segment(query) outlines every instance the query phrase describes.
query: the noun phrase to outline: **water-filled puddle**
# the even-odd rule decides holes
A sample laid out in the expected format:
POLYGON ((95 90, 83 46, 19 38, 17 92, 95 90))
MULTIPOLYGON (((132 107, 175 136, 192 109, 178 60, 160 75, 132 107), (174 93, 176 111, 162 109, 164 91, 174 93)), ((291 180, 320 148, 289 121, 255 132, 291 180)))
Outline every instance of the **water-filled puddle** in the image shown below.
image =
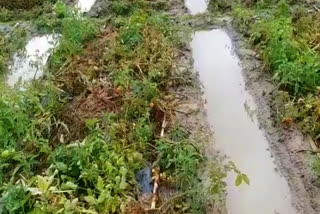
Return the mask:
POLYGON ((254 115, 250 116, 246 110, 247 108, 254 109, 255 105, 252 98, 245 89, 241 68, 239 64, 239 60, 232 50, 232 42, 227 33, 221 30, 195 32, 192 45, 195 69, 199 72, 201 81, 203 82, 209 121, 212 126, 215 136, 217 149, 229 157, 236 164, 238 168, 249 176, 250 180, 250 185, 235 186, 235 175, 231 173, 226 180, 228 184, 227 189, 228 194, 227 199, 227 204, 228 212, 232 214, 292 214, 296 213, 292 206, 289 188, 286 181, 276 170, 276 166, 268 150, 268 143, 263 133, 259 128, 254 115))
POLYGON ((77 6, 80 10, 82 12, 88 12, 94 4, 96 0, 79 0, 77 4, 77 6))
POLYGON ((31 80, 40 78, 43 75, 47 61, 53 49, 57 45, 58 37, 60 36, 52 34, 53 35, 47 35, 35 37, 28 42, 23 53, 16 53, 13 58, 13 62, 12 66, 8 69, 12 72, 7 76, 7 84, 12 87, 21 81, 22 84, 31 80))
POLYGON ((207 0, 185 0, 185 5, 188 9, 192 15, 196 15, 197 14, 206 12, 208 5, 208 4, 207 0))

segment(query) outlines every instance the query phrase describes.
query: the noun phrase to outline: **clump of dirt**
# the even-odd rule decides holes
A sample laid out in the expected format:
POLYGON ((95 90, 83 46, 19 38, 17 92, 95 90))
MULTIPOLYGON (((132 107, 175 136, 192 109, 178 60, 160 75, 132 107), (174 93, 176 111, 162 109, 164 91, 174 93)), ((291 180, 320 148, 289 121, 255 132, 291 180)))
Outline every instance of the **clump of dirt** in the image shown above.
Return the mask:
POLYGON ((68 136, 68 138, 63 141, 70 142, 73 140, 82 140, 87 134, 86 120, 92 118, 101 118, 107 112, 116 112, 121 105, 122 94, 113 87, 111 82, 106 75, 104 77, 103 66, 103 57, 110 40, 114 40, 114 32, 110 29, 106 29, 101 32, 96 41, 91 43, 86 46, 83 54, 75 59, 70 60, 57 74, 56 82, 67 94, 71 95, 71 102, 66 105, 62 110, 58 118, 65 123, 69 128, 68 133, 66 133, 66 129, 60 126, 55 132, 53 142, 59 142, 62 136, 68 136))
MULTIPOLYGON (((104 54, 110 42, 115 39, 115 34, 112 29, 104 29, 96 39, 96 41, 91 43, 86 46, 83 54, 75 59, 71 57, 63 67, 56 74, 57 78, 56 79, 57 85, 60 85, 65 91, 74 96, 82 93, 87 88, 90 81, 94 79, 98 79, 100 78, 99 74, 103 74, 104 67, 103 66, 104 54)), ((104 78, 104 83, 111 82, 104 78)))
POLYGON ((117 93, 116 89, 111 88, 107 88, 101 85, 99 86, 95 86, 90 89, 87 94, 81 95, 76 97, 65 109, 62 114, 63 121, 67 124, 70 130, 68 136, 73 139, 69 139, 67 140, 78 139, 83 139, 87 134, 86 120, 94 118, 99 119, 103 117, 106 112, 116 112, 121 105, 121 96, 117 93))
POLYGON ((137 203, 131 202, 133 203, 129 204, 128 210, 127 213, 130 214, 143 214, 147 213, 145 211, 145 209, 144 209, 137 203))

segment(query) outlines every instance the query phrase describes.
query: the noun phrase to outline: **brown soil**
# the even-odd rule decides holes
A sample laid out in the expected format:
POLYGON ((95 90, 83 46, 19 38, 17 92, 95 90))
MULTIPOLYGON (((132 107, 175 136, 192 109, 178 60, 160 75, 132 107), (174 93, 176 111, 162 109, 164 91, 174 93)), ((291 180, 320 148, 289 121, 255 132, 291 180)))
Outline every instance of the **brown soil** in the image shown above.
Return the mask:
POLYGON ((65 65, 62 70, 59 71, 57 77, 57 84, 69 94, 72 101, 65 105, 60 114, 58 119, 64 123, 70 128, 67 130, 63 127, 58 127, 55 131, 53 142, 59 143, 64 136, 68 136, 68 139, 62 139, 65 141, 80 140, 84 138, 87 134, 86 120, 94 118, 102 118, 106 112, 116 112, 122 105, 122 95, 118 90, 114 88, 108 76, 104 75, 103 58, 105 50, 111 41, 114 40, 114 32, 110 29, 105 29, 96 40, 85 47, 84 54, 65 65))
POLYGON ((103 74, 105 69, 103 66, 104 54, 106 50, 110 44, 115 38, 115 34, 112 29, 104 29, 96 39, 96 41, 92 42, 85 47, 84 53, 79 57, 75 59, 70 59, 62 68, 57 74, 56 80, 58 85, 59 85, 66 91, 74 96, 83 93, 84 91, 89 85, 91 81, 90 80, 99 78, 103 83, 109 87, 111 87, 111 82, 106 76, 102 77, 98 76, 98 74, 103 74))
POLYGON ((101 85, 99 86, 93 86, 93 88, 89 90, 88 94, 82 95, 75 97, 73 101, 69 104, 67 106, 63 112, 62 117, 64 121, 68 126, 70 128, 69 133, 70 138, 79 140, 84 138, 87 134, 86 120, 94 118, 99 119, 103 117, 106 112, 116 112, 121 105, 121 96, 117 93, 115 89, 111 88, 107 88, 101 85))
POLYGON ((0 0, 0 6, 5 8, 12 9, 30 9, 37 5, 40 5, 46 1, 47 0, 0 0))

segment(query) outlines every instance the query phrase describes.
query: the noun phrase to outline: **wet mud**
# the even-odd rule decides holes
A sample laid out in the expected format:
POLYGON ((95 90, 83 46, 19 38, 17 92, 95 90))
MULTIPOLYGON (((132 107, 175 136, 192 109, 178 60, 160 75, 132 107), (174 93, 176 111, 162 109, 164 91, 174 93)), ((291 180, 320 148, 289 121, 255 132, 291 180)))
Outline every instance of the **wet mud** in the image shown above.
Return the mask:
POLYGON ((203 83, 204 96, 206 101, 206 108, 208 115, 208 120, 212 127, 216 144, 215 149, 219 150, 233 161, 239 169, 248 175, 250 179, 250 185, 235 186, 236 174, 230 173, 227 179, 227 204, 228 212, 232 214, 238 214, 259 213, 263 214, 276 213, 296 213, 291 204, 290 191, 285 179, 275 170, 276 166, 268 149, 268 144, 256 121, 256 116, 254 112, 256 108, 253 98, 249 95, 245 89, 241 68, 237 56, 234 54, 232 42, 227 33, 219 29, 209 31, 200 31, 195 33, 191 46, 193 51, 194 65, 195 69, 199 72, 201 82, 203 83))
POLYGON ((59 35, 50 34, 52 35, 37 36, 31 39, 27 44, 24 51, 15 54, 13 58, 13 62, 9 69, 11 72, 7 78, 7 84, 12 87, 19 83, 23 84, 29 81, 40 78, 44 73, 46 65, 50 55, 55 47, 58 45, 59 35))
MULTIPOLYGON (((278 103, 276 98, 281 96, 276 85, 272 79, 272 74, 265 72, 264 68, 264 64, 258 53, 251 49, 249 43, 232 28, 232 17, 214 17, 208 13, 203 14, 198 14, 194 17, 182 20, 182 25, 189 26, 195 31, 222 29, 230 37, 234 53, 239 59, 239 64, 241 68, 244 82, 244 90, 248 93, 251 98, 244 106, 250 118, 254 122, 267 143, 263 154, 269 154, 274 166, 274 172, 284 178, 285 182, 289 187, 290 196, 292 204, 296 211, 286 210, 276 210, 267 213, 292 213, 311 214, 320 213, 320 189, 319 180, 312 171, 311 165, 311 161, 315 156, 305 152, 296 152, 302 150, 311 150, 310 139, 308 136, 304 136, 295 126, 288 127, 281 123, 278 117, 278 107, 285 103, 278 103)), ((268 175, 261 182, 269 185, 270 189, 274 187, 273 183, 268 181, 268 175)), ((226 127, 226 131, 236 139, 237 134, 233 132, 230 127, 226 127)), ((214 149, 221 149, 218 142, 212 142, 214 149)), ((254 148, 250 148, 245 151, 243 156, 247 156, 254 148)), ((180 11, 185 13, 188 11, 185 6, 180 11)), ((274 190, 275 198, 278 193, 281 189, 277 190, 279 191, 274 190)), ((214 138, 217 138, 216 130, 213 130, 214 134, 214 138)), ((206 112, 210 123, 210 113, 206 112)), ((251 203, 254 207, 256 202, 254 200, 251 203)), ((264 163, 260 168, 264 169, 264 163)), ((269 203, 266 198, 265 204, 269 203)), ((224 91, 229 91, 226 87, 224 91)), ((235 118, 234 123, 238 122, 235 118)), ((226 95, 228 92, 222 92, 226 95)), ((252 213, 261 213, 262 211, 252 213)), ((206 103, 206 107, 210 104, 206 103)), ((202 92, 205 92, 205 87, 202 92)))
MULTIPOLYGON (((12 61, 11 65, 9 68, 10 72, 7 77, 7 84, 13 88, 18 82, 22 85, 28 82, 42 77, 45 71, 48 59, 52 53, 54 48, 58 46, 60 38, 60 35, 56 34, 50 34, 48 35, 36 36, 29 40, 27 44, 24 49, 14 55, 12 61)), ((96 1, 97 0, 79 0, 75 6, 78 7, 81 12, 88 12, 92 8, 96 1)), ((5 26, 0 31, 13 31, 10 28, 5 26)))

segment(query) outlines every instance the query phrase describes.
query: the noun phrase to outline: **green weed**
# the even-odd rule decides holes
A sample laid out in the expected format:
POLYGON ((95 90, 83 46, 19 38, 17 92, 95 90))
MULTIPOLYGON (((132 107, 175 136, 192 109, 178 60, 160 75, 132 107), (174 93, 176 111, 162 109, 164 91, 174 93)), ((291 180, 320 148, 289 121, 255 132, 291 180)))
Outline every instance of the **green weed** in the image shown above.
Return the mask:
MULTIPOLYGON (((59 46, 51 57, 49 71, 45 80, 33 82, 32 86, 23 92, 14 94, 11 90, 1 92, 5 95, 0 97, 0 133, 2 137, 0 141, 0 186, 2 213, 128 213, 133 203, 140 205, 139 199, 141 195, 136 177, 137 172, 152 164, 159 169, 162 176, 166 174, 164 185, 174 189, 175 200, 162 199, 169 205, 167 213, 205 213, 207 208, 221 198, 225 190, 224 178, 227 168, 212 165, 210 173, 210 188, 205 188, 201 177, 207 161, 201 151, 180 126, 169 127, 165 136, 158 136, 164 116, 170 123, 172 110, 166 98, 174 77, 172 72, 177 54, 177 37, 170 17, 153 10, 154 5, 141 1, 112 1, 115 13, 110 26, 104 27, 98 26, 94 20, 83 16, 60 2, 57 3, 54 14, 47 13, 35 22, 39 28, 62 34, 59 46), (98 27, 104 28, 99 32, 98 27)), ((160 201, 156 205, 161 209, 160 201)))
POLYGON ((189 188, 194 184, 195 180, 198 176, 198 171, 193 169, 200 168, 202 160, 203 162, 205 157, 202 157, 198 150, 194 145, 189 142, 184 141, 178 142, 166 142, 159 140, 157 144, 158 149, 162 157, 160 163, 161 168, 170 173, 176 180, 176 185, 183 190, 187 190, 189 188))
POLYGON ((221 11, 221 12, 230 10, 231 8, 232 10, 232 6, 237 3, 236 1, 226 0, 211 0, 209 3, 209 7, 211 11, 221 11))
POLYGON ((98 31, 98 27, 93 20, 89 19, 90 18, 80 16, 76 11, 73 12, 68 9, 67 6, 61 5, 58 4, 57 11, 57 15, 62 18, 61 21, 61 35, 62 39, 60 41, 59 46, 54 52, 51 59, 50 65, 52 70, 55 71, 59 69, 66 61, 72 57, 77 56, 83 49, 83 45, 87 42, 91 40, 97 35, 98 31))
POLYGON ((234 22, 241 32, 250 31, 250 35, 244 34, 249 37, 253 46, 259 50, 268 66, 267 69, 273 72, 275 81, 284 92, 279 97, 280 102, 277 102, 279 119, 289 126, 295 122, 304 133, 310 135, 318 144, 320 135, 319 110, 319 93, 320 77, 319 72, 320 68, 319 59, 320 61, 319 48, 320 37, 318 25, 319 13, 310 13, 306 5, 302 5, 295 1, 259 1, 254 4, 249 5, 244 2, 241 3, 241 6, 235 7, 233 13, 236 19, 234 22))
POLYGON ((239 29, 240 32, 245 34, 245 35, 249 36, 252 20, 254 13, 252 10, 247 8, 242 5, 238 5, 236 6, 235 6, 232 12, 232 14, 235 18, 233 20, 233 24, 236 25, 237 29, 239 29))
POLYGON ((133 4, 125 1, 113 1, 112 6, 112 8, 115 14, 120 15, 125 15, 125 16, 129 15, 133 12, 134 8, 133 9, 133 4))
POLYGON ((29 122, 29 117, 26 111, 23 106, 23 99, 20 94, 20 96, 14 96, 12 93, 9 97, 8 94, 3 94, 0 103, 1 108, 0 119, 1 117, 0 126, 1 139, 0 144, 1 148, 7 149, 10 148, 15 148, 17 145, 22 144, 22 141, 27 131, 29 122))
POLYGON ((319 57, 318 53, 314 51, 300 39, 298 39, 291 16, 289 5, 284 1, 280 1, 277 6, 277 8, 269 7, 257 10, 247 9, 245 5, 241 6, 235 7, 233 13, 236 18, 234 22, 240 30, 242 32, 251 32, 251 42, 259 48, 274 74, 274 78, 280 85, 296 95, 300 95, 316 91, 320 81, 318 71, 320 69, 318 61, 319 61, 319 57), (269 10, 269 15, 266 17, 266 11, 269 10), (257 18, 253 19, 249 18, 254 16, 257 18))
MULTIPOLYGON (((35 5, 31 8, 30 6, 27 6, 27 8, 22 7, 12 8, 0 7, 0 22, 11 22, 23 20, 24 21, 32 21, 47 15, 53 13, 54 10, 53 7, 55 1, 41 1, 43 2, 39 5, 35 5)), ((4 1, 7 2, 12 2, 10 1, 4 1)))

